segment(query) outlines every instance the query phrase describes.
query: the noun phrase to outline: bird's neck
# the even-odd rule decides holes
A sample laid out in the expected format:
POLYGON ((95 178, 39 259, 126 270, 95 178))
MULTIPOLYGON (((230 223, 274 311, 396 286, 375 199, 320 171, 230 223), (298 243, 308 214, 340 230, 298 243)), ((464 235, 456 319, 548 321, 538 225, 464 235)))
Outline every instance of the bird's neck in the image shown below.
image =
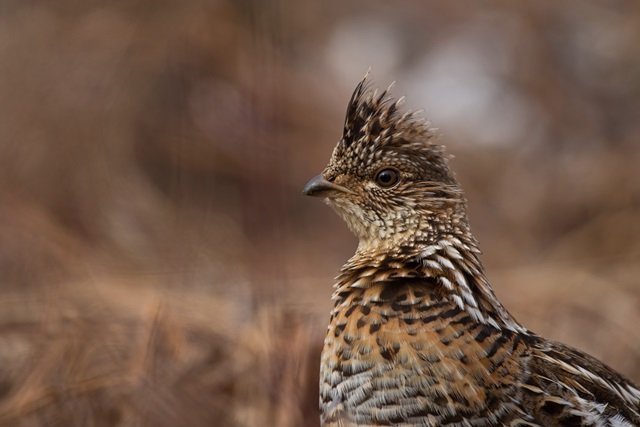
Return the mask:
POLYGON ((500 328, 522 332, 526 330, 511 316, 497 299, 485 275, 483 267, 478 257, 480 253, 476 241, 470 233, 444 233, 424 241, 415 241, 408 245, 378 250, 374 248, 366 250, 359 248, 355 255, 343 266, 335 287, 334 300, 344 300, 338 296, 373 288, 389 288, 401 284, 410 283, 415 287, 428 287, 442 301, 450 301, 463 310, 467 311, 476 321, 500 328))
POLYGON ((474 250, 477 250, 477 244, 469 228, 466 210, 466 203, 464 199, 456 198, 434 208, 425 206, 411 207, 404 211, 383 213, 364 219, 340 211, 350 228, 359 239, 356 255, 364 257, 384 253, 406 255, 412 255, 444 238, 455 237, 474 250))

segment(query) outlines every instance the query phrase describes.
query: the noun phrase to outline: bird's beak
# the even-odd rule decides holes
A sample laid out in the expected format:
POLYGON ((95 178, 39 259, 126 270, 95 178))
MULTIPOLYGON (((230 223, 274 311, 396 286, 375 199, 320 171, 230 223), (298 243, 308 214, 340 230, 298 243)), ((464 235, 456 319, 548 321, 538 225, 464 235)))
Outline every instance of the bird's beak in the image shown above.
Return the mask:
POLYGON ((302 191, 306 195, 310 196, 325 197, 331 192, 336 191, 344 193, 352 193, 351 191, 344 187, 326 180, 322 175, 317 175, 307 182, 302 191))

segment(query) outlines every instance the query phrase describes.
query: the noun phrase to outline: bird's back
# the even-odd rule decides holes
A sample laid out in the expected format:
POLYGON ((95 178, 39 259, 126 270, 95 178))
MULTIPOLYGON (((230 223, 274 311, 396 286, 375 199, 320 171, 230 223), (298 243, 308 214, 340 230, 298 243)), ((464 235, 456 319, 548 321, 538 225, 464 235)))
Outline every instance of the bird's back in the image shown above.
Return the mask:
POLYGON ((529 372, 526 382, 521 385, 523 406, 527 412, 533 414, 541 425, 556 426, 598 426, 627 427, 640 425, 640 388, 598 360, 585 353, 557 342, 536 338, 531 347, 531 357, 527 365, 529 372))

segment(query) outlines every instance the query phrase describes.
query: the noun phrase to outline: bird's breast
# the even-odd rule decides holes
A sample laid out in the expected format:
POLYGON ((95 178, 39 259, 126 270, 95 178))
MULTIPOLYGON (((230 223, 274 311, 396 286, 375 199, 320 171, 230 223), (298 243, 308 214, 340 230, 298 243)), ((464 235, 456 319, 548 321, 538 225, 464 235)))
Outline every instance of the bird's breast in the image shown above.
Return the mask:
POLYGON ((489 409, 487 389, 506 390, 504 373, 517 372, 518 366, 511 357, 510 338, 501 338, 503 334, 493 327, 477 323, 467 313, 448 301, 441 301, 430 290, 411 286, 400 286, 392 291, 372 288, 358 290, 337 304, 333 312, 324 345, 321 364, 320 403, 325 423, 342 417, 358 424, 421 423, 428 419, 437 424, 465 413, 498 412, 500 408, 489 409), (386 295, 384 301, 370 295, 386 295))

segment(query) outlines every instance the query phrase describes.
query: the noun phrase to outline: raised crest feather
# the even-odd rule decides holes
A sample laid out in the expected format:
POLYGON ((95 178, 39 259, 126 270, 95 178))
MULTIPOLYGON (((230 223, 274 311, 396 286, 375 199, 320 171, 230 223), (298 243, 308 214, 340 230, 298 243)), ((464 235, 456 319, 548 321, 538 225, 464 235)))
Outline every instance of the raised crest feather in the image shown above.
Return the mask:
MULTIPOLYGON (((418 117, 419 111, 411 111, 401 112, 400 107, 404 102, 404 97, 395 100, 391 95, 391 91, 396 82, 393 82, 384 90, 379 93, 372 86, 369 80, 369 73, 358 83, 348 103, 344 125, 343 136, 340 142, 347 148, 357 141, 374 141, 383 131, 385 135, 394 135, 397 139, 405 135, 421 134, 426 142, 436 133, 429 126, 428 122, 418 117)), ((378 142, 383 143, 389 139, 381 138, 378 142)))

